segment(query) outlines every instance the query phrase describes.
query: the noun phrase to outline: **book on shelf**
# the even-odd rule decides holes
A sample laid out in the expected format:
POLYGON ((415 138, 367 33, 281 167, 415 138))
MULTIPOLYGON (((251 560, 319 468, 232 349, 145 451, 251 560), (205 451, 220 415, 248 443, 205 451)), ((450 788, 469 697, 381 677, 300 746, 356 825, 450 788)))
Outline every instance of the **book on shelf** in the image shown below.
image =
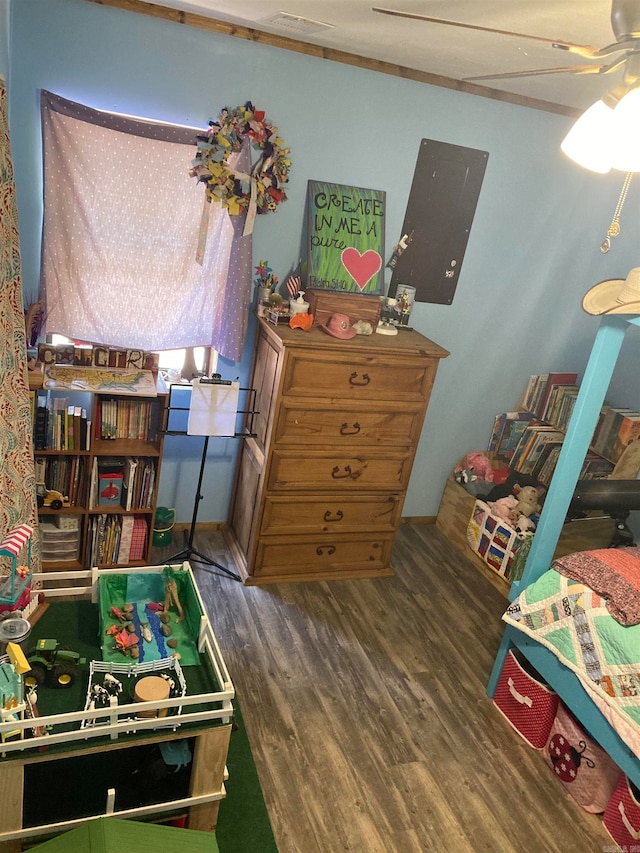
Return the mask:
POLYGON ((123 485, 123 506, 129 512, 133 507, 133 501, 135 490, 135 483, 138 461, 137 457, 127 457, 125 461, 123 485))
POLYGON ((502 413, 496 417, 488 448, 495 456, 508 462, 512 457, 524 431, 533 419, 532 413, 527 411, 519 411, 502 413))
POLYGON ((615 432, 610 452, 606 455, 612 462, 616 463, 621 457, 627 446, 640 438, 640 413, 636 412, 631 412, 623 415, 619 424, 614 424, 613 428, 615 432))
POLYGON ((36 395, 36 403, 34 425, 34 446, 36 450, 45 450, 47 446, 47 429, 48 413, 46 396, 42 395, 36 395))
POLYGON ((121 522, 121 533, 116 562, 120 564, 126 564, 130 558, 130 554, 133 531, 134 523, 134 516, 123 516, 121 522))
POLYGON ((146 546, 148 528, 146 519, 141 516, 134 516, 134 521, 131 544, 129 552, 129 560, 139 560, 143 559, 146 546))
POLYGON ((548 409, 549 399, 554 390, 562 386, 576 386, 577 378, 577 373, 548 373, 545 381, 542 385, 539 402, 534 410, 534 414, 542 420, 547 420, 546 414, 548 409))
POLYGON ((619 422, 620 422, 622 414, 626 414, 632 411, 627 408, 608 406, 600 424, 597 435, 594 439, 592 450, 602 456, 606 456, 606 447, 612 446, 615 436, 612 436, 612 431, 616 420, 620 415, 619 422))
POLYGON ((541 424, 534 424, 528 426, 523 434, 511 460, 510 468, 524 474, 531 474, 543 451, 545 444, 551 441, 562 442, 564 434, 553 427, 541 424))
POLYGON ((607 479, 613 472, 615 466, 612 462, 596 454, 591 453, 586 456, 581 470, 580 479, 607 479))
POLYGON ((562 447, 562 442, 550 442, 546 444, 539 461, 532 475, 536 479, 543 485, 548 487, 551 481, 562 447))
POLYGON ((608 459, 613 460, 613 456, 614 446, 620 429, 625 419, 639 414, 628 409, 616 409, 614 414, 610 422, 610 428, 603 445, 602 455, 608 459))
POLYGON ((99 404, 96 409, 96 419, 98 423, 96 433, 102 440, 121 439, 147 441, 156 441, 158 436, 160 407, 158 401, 145 399, 137 399, 132 397, 112 398, 99 398, 99 404))
POLYGON ((578 397, 579 389, 575 386, 564 386, 559 392, 556 398, 556 407, 552 419, 553 424, 566 431, 570 421, 578 397))
POLYGON ((540 420, 551 420, 549 413, 551 398, 560 386, 576 386, 577 378, 577 373, 562 373, 554 372, 550 373, 532 375, 527 385, 522 403, 524 409, 531 412, 540 420))

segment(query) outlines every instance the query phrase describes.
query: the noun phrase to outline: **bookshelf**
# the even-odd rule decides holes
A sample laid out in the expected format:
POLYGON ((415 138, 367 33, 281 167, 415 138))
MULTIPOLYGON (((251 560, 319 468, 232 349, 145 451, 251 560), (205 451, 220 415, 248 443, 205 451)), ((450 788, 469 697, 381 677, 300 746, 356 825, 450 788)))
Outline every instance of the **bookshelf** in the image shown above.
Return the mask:
MULTIPOLYGON (((517 410, 496 416, 488 450, 507 464, 513 470, 532 477, 546 487, 550 485, 579 392, 577 375, 563 372, 531 376, 517 410)), ((604 403, 601 407, 589 448, 582 464, 579 479, 628 478, 632 445, 640 439, 640 413, 623 407, 614 407, 604 403)))
POLYGON ((168 396, 163 384, 154 396, 43 388, 32 390, 34 461, 43 570, 73 570, 96 566, 105 567, 148 565, 162 456, 168 396))

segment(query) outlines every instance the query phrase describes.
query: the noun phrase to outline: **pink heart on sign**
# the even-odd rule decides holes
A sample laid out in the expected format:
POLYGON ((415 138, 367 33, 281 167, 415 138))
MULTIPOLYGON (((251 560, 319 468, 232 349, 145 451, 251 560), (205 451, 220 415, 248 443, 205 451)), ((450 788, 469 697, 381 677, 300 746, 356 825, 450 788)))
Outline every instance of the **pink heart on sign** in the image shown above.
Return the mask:
POLYGON ((382 264, 382 260, 380 254, 373 250, 368 250, 361 254, 357 249, 351 247, 343 250, 341 254, 342 263, 346 270, 356 283, 359 289, 363 290, 369 282, 381 268, 382 264))

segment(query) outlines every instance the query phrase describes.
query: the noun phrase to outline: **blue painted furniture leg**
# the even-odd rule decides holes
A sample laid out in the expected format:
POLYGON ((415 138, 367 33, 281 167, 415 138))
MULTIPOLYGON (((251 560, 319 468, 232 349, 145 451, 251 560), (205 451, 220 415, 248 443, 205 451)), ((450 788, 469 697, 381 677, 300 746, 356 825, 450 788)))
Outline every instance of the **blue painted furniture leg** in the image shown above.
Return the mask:
POLYGON ((494 664, 487 687, 487 693, 489 697, 493 697, 495 693, 496 687, 506 659, 508 652, 514 645, 511 639, 511 635, 514 630, 510 625, 506 625, 502 640, 498 650, 494 664))

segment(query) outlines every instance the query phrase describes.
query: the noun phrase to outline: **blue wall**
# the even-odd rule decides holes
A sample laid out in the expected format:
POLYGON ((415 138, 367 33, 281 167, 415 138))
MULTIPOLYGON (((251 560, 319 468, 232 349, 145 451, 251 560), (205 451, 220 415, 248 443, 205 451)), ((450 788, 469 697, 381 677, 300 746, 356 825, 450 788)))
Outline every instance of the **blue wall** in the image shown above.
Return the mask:
MULTIPOLYGON (((489 151, 488 165, 453 305, 417 304, 411 318, 416 329, 452 352, 440 366, 404 509, 405 516, 435 516, 447 474, 461 455, 485 447, 496 412, 514 409, 530 374, 558 370, 583 371, 598 324, 580 310, 581 295, 598 280, 624 277, 640 260, 637 253, 639 187, 632 187, 621 221, 622 233, 607 256, 599 251, 622 185, 622 175, 595 176, 572 165, 558 150, 571 121, 565 117, 391 77, 78 0, 12 0, 11 87, 12 139, 20 215, 24 286, 27 298, 37 295, 42 199, 38 97, 42 87, 95 107, 202 127, 226 105, 233 107, 250 99, 278 126, 294 160, 287 200, 275 214, 259 218, 254 236, 254 259, 268 258, 277 275, 284 276, 299 257, 307 180, 316 179, 386 191, 388 252, 398 239, 422 137, 489 151)), ((159 503, 177 508, 178 521, 190 521, 201 449, 198 439, 167 438, 159 503)), ((227 514, 237 448, 232 439, 211 441, 199 521, 223 521, 227 514)), ((611 402, 640 407, 638 375, 639 337, 633 329, 611 389, 611 402)), ((246 381, 251 347, 249 339, 242 365, 221 364, 222 375, 246 381)))

